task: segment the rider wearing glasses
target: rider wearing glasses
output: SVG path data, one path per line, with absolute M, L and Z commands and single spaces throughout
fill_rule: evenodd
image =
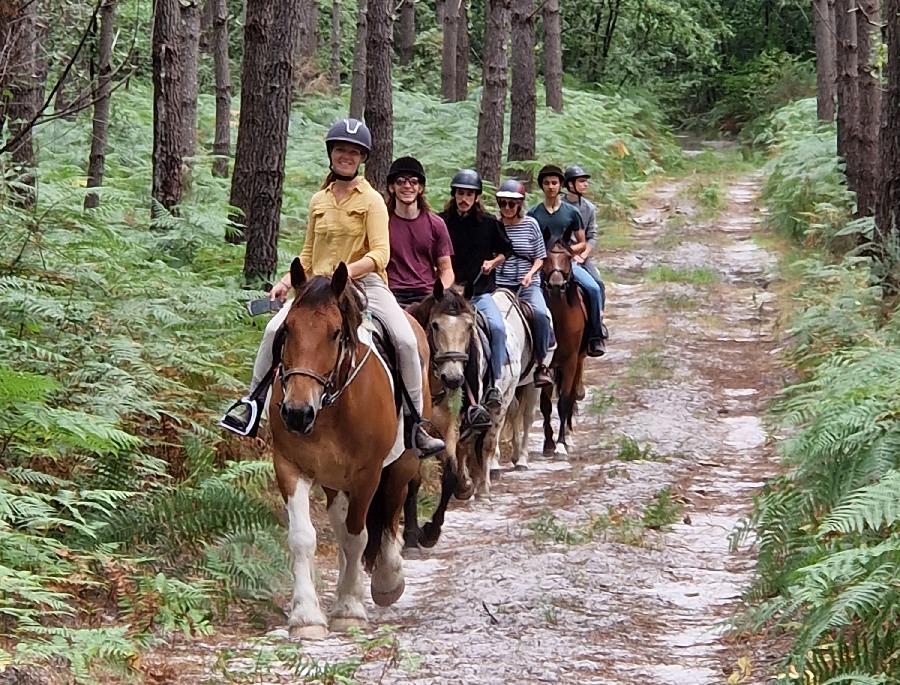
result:
M 410 444 L 422 457 L 432 455 L 444 449 L 444 442 L 427 434 L 420 423 L 423 408 L 422 377 L 416 337 L 405 314 L 387 287 L 386 267 L 389 259 L 388 215 L 382 196 L 358 173 L 372 146 L 371 133 L 364 123 L 351 117 L 338 121 L 329 128 L 325 141 L 331 169 L 321 188 L 311 199 L 306 239 L 299 258 L 306 274 L 330 277 L 341 261 L 346 264 L 350 276 L 366 295 L 370 309 L 389 329 L 397 350 L 400 372 L 413 406 L 405 408 Z M 269 321 L 255 361 L 250 394 L 232 405 L 220 422 L 221 426 L 240 435 L 255 435 L 273 376 L 273 342 L 290 309 L 288 303 Z M 286 274 L 271 290 L 270 299 L 284 299 L 291 287 L 290 274 Z
M 496 268 L 496 283 L 517 293 L 520 299 L 529 303 L 534 311 L 532 322 L 534 336 L 534 354 L 537 367 L 534 376 L 535 385 L 539 387 L 551 385 L 552 381 L 544 360 L 552 341 L 552 320 L 540 287 L 540 271 L 547 253 L 539 225 L 535 219 L 524 214 L 525 187 L 521 182 L 513 179 L 502 182 L 496 194 L 500 218 L 512 247 L 511 256 Z
M 388 189 L 387 204 L 389 215 L 389 229 L 391 258 L 387 266 L 388 282 L 391 290 L 401 305 L 411 305 L 419 302 L 432 292 L 437 277 L 447 289 L 455 283 L 451 259 L 453 248 L 444 220 L 431 210 L 424 195 L 426 178 L 422 164 L 413 157 L 400 157 L 392 163 L 388 173 Z

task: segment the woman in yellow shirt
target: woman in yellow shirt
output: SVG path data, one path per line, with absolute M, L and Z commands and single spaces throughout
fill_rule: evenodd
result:
M 326 147 L 330 162 L 330 171 L 321 189 L 310 201 L 308 226 L 305 243 L 300 254 L 301 263 L 307 274 L 330 277 L 340 262 L 346 262 L 350 276 L 365 293 L 371 310 L 388 327 L 397 350 L 401 376 L 414 406 L 408 409 L 414 423 L 413 443 L 422 457 L 434 454 L 445 448 L 443 441 L 431 437 L 418 425 L 423 407 L 421 367 L 415 335 L 406 316 L 387 286 L 386 266 L 390 255 L 387 211 L 383 198 L 358 172 L 371 150 L 371 133 L 363 122 L 348 117 L 333 124 L 326 135 Z M 233 405 L 219 424 L 240 435 L 254 435 L 268 388 L 262 388 L 260 383 L 272 367 L 272 342 L 290 307 L 286 303 L 267 325 L 255 362 L 250 394 Z M 270 290 L 271 299 L 284 299 L 290 289 L 289 272 Z

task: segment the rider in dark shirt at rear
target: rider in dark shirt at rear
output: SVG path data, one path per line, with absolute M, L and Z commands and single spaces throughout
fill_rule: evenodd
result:
M 506 331 L 503 319 L 491 295 L 496 288 L 494 269 L 512 253 L 512 247 L 500 222 L 495 218 L 485 213 L 481 200 L 482 180 L 476 170 L 462 169 L 451 179 L 451 198 L 440 215 L 446 224 L 453 246 L 452 266 L 457 284 L 463 285 L 466 292 L 471 288 L 473 304 L 484 316 L 489 328 L 491 341 L 491 380 L 484 397 L 484 405 L 490 409 L 500 406 L 500 396 L 496 386 L 506 360 Z

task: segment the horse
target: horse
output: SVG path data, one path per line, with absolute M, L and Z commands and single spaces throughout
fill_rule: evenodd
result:
M 408 484 L 419 470 L 419 458 L 404 446 L 402 424 L 396 408 L 391 376 L 359 329 L 365 308 L 364 294 L 350 283 L 346 265 L 341 262 L 330 279 L 320 276 L 307 279 L 299 259 L 294 259 L 289 273 L 296 296 L 273 346 L 279 377 L 272 389 L 270 418 L 276 479 L 286 506 L 289 524 L 288 541 L 292 553 L 294 584 L 288 623 L 292 639 L 320 639 L 330 630 L 339 631 L 366 624 L 363 566 L 371 573 L 371 595 L 376 604 L 385 607 L 397 601 L 405 587 L 398 533 L 399 517 Z M 326 495 L 327 511 L 339 545 L 339 575 L 336 597 L 327 623 L 316 592 L 314 563 L 317 534 L 310 519 L 309 494 L 314 484 L 321 485 Z M 429 353 L 421 329 L 417 331 L 421 358 L 427 363 Z M 423 383 L 427 398 L 427 378 Z
M 558 440 L 554 442 L 551 423 L 553 387 L 543 388 L 540 401 L 545 436 L 543 450 L 545 454 L 567 454 L 566 431 L 572 429 L 572 418 L 576 409 L 578 388 L 581 382 L 586 351 L 586 339 L 587 317 L 573 271 L 574 254 L 565 243 L 557 241 L 551 245 L 543 265 L 543 286 L 550 311 L 553 319 L 557 345 L 551 364 L 554 370 L 559 428 Z

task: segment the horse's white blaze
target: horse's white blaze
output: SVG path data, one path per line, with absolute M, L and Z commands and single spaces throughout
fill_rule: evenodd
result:
M 349 503 L 346 494 L 341 492 L 337 494 L 328 510 L 329 517 L 339 545 L 339 574 L 336 599 L 330 613 L 332 617 L 359 619 L 364 622 L 367 618 L 364 603 L 364 594 L 362 557 L 367 541 L 367 532 L 365 528 L 357 535 L 351 535 L 346 526 L 346 519 Z
M 382 594 L 392 593 L 405 582 L 402 563 L 402 542 L 398 536 L 386 529 L 383 533 L 382 542 L 376 561 L 375 567 L 372 574 L 371 586 L 373 595 L 377 593 Z
M 312 483 L 303 479 L 298 479 L 293 494 L 289 496 L 286 505 L 289 522 L 288 542 L 293 556 L 293 567 L 294 585 L 288 626 L 326 625 L 325 616 L 321 610 L 315 588 L 315 570 L 314 559 L 316 548 L 316 532 L 310 519 L 309 502 L 309 494 Z

